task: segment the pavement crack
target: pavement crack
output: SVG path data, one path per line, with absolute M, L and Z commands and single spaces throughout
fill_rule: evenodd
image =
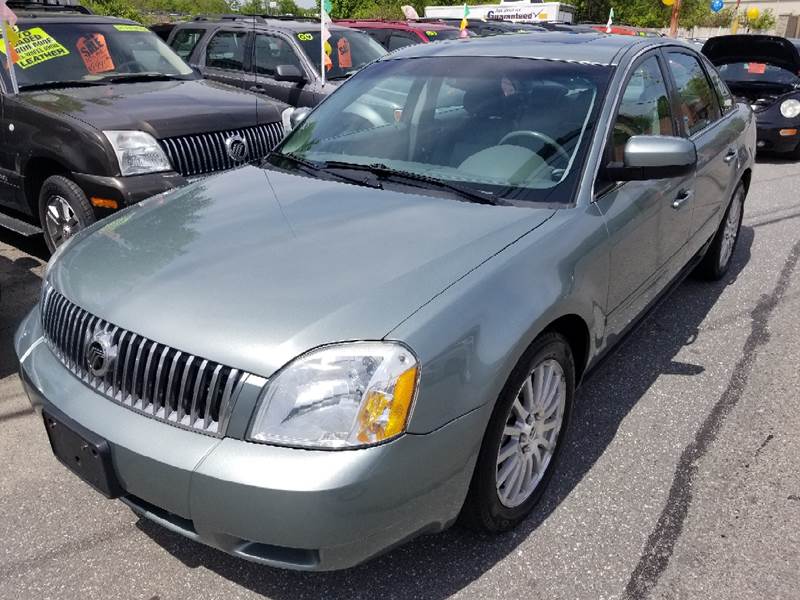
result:
M 776 286 L 769 295 L 763 295 L 750 314 L 751 328 L 744 345 L 742 356 L 736 363 L 727 386 L 695 434 L 694 438 L 684 449 L 677 464 L 667 500 L 653 530 L 649 536 L 641 556 L 626 585 L 624 597 L 630 600 L 640 600 L 648 597 L 667 568 L 676 544 L 681 534 L 692 500 L 692 486 L 701 460 L 717 437 L 726 418 L 742 397 L 759 349 L 767 344 L 770 338 L 768 323 L 773 312 L 783 299 L 800 258 L 800 241 L 793 246 L 782 268 Z
M 774 437 L 775 436 L 771 433 L 766 436 L 766 437 L 754 454 L 754 456 L 758 456 L 763 450 L 766 446 Z

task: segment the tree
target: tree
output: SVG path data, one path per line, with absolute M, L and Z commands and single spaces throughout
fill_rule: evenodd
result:
M 756 19 L 750 20 L 745 16 L 746 25 L 750 27 L 751 29 L 761 31 L 767 31 L 773 29 L 776 24 L 776 19 L 772 10 L 768 9 L 762 11 Z

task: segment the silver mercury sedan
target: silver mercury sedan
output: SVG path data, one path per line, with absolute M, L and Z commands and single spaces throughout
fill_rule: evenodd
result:
M 690 46 L 663 39 L 552 32 L 454 41 L 408 48 L 372 63 L 306 116 L 261 166 L 248 166 L 151 199 L 99 222 L 59 249 L 49 264 L 39 305 L 25 318 L 15 338 L 22 380 L 59 460 L 97 490 L 173 531 L 249 560 L 292 569 L 327 570 L 351 567 L 421 533 L 440 531 L 457 521 L 494 533 L 516 526 L 532 511 L 554 473 L 580 380 L 672 285 L 691 270 L 713 279 L 724 276 L 734 251 L 753 166 L 756 131 L 751 109 L 736 102 L 711 65 Z

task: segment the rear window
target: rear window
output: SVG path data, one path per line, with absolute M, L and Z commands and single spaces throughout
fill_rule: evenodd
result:
M 725 64 L 718 67 L 718 71 L 725 81 L 730 82 L 759 82 L 781 84 L 800 84 L 800 77 L 796 74 L 790 71 L 774 65 L 756 62 L 740 62 L 736 63 Z
M 386 54 L 386 50 L 382 46 L 369 36 L 362 32 L 354 30 L 333 30 L 328 41 L 330 61 L 326 61 L 326 77 L 332 80 L 345 78 L 353 74 L 366 65 Z M 321 70 L 321 49 L 319 28 L 312 31 L 299 32 L 295 34 L 303 50 L 315 66 L 317 70 Z
M 203 35 L 204 30 L 200 29 L 182 29 L 177 31 L 170 45 L 176 53 L 184 59 L 188 60 Z

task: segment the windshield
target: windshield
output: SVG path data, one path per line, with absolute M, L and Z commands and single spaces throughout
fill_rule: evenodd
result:
M 107 78 L 135 74 L 149 74 L 187 78 L 195 77 L 190 67 L 180 58 L 156 35 L 141 25 L 125 24 L 71 23 L 46 23 L 36 26 L 30 23 L 20 24 L 19 38 L 15 46 L 15 71 L 20 89 L 31 86 L 53 83 L 102 81 Z M 5 55 L 5 45 L 0 43 L 0 52 Z
M 457 29 L 440 29 L 436 30 L 426 30 L 425 34 L 429 41 L 433 42 L 445 40 L 458 39 L 461 37 L 461 31 Z M 465 37 L 471 37 L 475 35 L 468 30 Z
M 720 74 L 726 82 L 760 82 L 774 84 L 800 85 L 800 77 L 794 73 L 778 66 L 763 63 L 751 62 L 740 62 L 721 65 L 718 68 Z
M 366 65 L 386 54 L 386 50 L 369 36 L 361 32 L 353 30 L 333 30 L 329 39 L 331 63 L 326 71 L 326 79 L 339 79 L 348 77 Z M 297 38 L 304 51 L 319 72 L 321 68 L 320 30 L 297 33 Z
M 552 195 L 561 185 L 564 191 L 577 180 L 589 136 L 585 134 L 595 118 L 611 69 L 604 67 L 543 60 L 496 57 L 430 57 L 413 59 L 380 61 L 362 71 L 322 104 L 286 139 L 278 151 L 317 165 L 329 162 L 374 165 L 445 181 L 507 199 L 572 202 L 571 193 Z

